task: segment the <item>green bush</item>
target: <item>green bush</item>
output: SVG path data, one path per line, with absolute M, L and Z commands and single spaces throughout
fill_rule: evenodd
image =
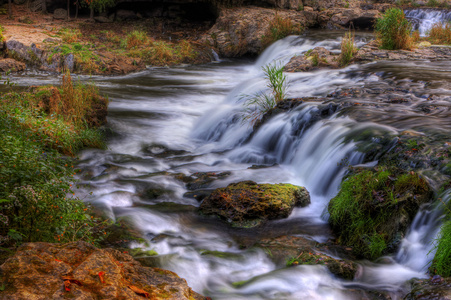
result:
M 282 39 L 290 35 L 295 34 L 302 34 L 303 30 L 302 26 L 298 25 L 298 26 L 292 24 L 291 20 L 288 18 L 282 18 L 276 13 L 274 17 L 271 21 L 269 25 L 268 31 L 262 38 L 262 43 L 264 47 L 268 46 L 277 40 Z
M 72 193 L 70 180 L 76 173 L 70 159 L 63 159 L 57 151 L 44 147 L 39 135 L 31 130 L 24 130 L 15 120 L 8 117 L 5 113 L 0 112 L 0 155 L 1 159 L 0 168 L 0 240 L 4 245 L 10 246 L 24 242 L 40 241 L 51 242 L 64 242 L 82 240 L 94 243 L 102 234 L 98 234 L 101 229 L 100 220 L 89 215 L 89 208 L 84 205 L 81 200 L 67 198 L 68 194 Z
M 412 46 L 412 41 L 411 37 L 412 27 L 409 21 L 405 17 L 404 13 L 401 9 L 397 8 L 391 8 L 386 11 L 382 18 L 377 19 L 375 29 L 377 35 L 381 42 L 381 48 L 390 50 L 401 49 L 410 49 Z

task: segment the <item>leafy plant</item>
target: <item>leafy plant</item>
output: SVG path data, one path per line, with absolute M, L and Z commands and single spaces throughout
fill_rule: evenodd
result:
M 440 229 L 439 236 L 435 242 L 435 247 L 436 253 L 432 262 L 430 270 L 435 274 L 438 274 L 444 277 L 451 277 L 451 209 L 448 200 L 448 203 L 443 202 L 440 197 L 445 213 L 444 222 Z
M 348 65 L 357 51 L 357 49 L 355 46 L 354 40 L 354 36 L 351 32 L 347 32 L 349 33 L 346 33 L 342 40 L 341 45 L 341 52 L 338 58 L 338 59 L 340 66 L 344 66 Z
M 252 125 L 271 109 L 275 107 L 278 103 L 286 98 L 288 83 L 286 75 L 283 72 L 284 66 L 276 63 L 271 65 L 267 65 L 262 68 L 264 72 L 266 80 L 268 81 L 267 86 L 270 90 L 269 94 L 265 92 L 259 92 L 251 96 L 245 95 L 240 98 L 247 98 L 244 103 L 245 111 L 243 115 L 243 120 L 250 120 Z
M 411 37 L 412 27 L 409 21 L 405 17 L 404 13 L 401 9 L 397 8 L 389 8 L 381 18 L 377 19 L 375 27 L 376 34 L 381 42 L 381 48 L 390 50 L 401 49 L 410 49 L 412 46 L 412 41 Z
M 63 41 L 63 42 L 68 43 L 72 43 L 77 42 L 82 35 L 81 31 L 78 29 L 64 28 L 60 30 L 59 34 L 60 34 Z

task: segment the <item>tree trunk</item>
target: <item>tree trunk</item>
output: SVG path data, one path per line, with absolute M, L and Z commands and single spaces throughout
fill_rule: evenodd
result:
M 12 0 L 8 0 L 8 11 L 9 19 L 10 19 L 14 18 L 12 16 Z
M 67 0 L 67 18 L 69 21 L 70 17 L 70 0 Z
M 79 7 L 78 3 L 79 5 L 79 1 L 77 0 L 75 3 L 75 19 L 79 18 L 78 17 L 78 13 Z
M 93 20 L 94 18 L 94 9 L 93 5 L 91 5 L 90 10 L 90 19 Z
M 46 14 L 47 12 L 47 6 L 46 4 L 47 0 L 41 0 L 42 2 L 42 12 Z

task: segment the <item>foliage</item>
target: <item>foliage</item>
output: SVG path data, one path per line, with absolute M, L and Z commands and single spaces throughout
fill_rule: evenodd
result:
M 392 8 L 387 10 L 381 18 L 377 19 L 375 29 L 377 35 L 381 42 L 381 48 L 390 50 L 401 49 L 410 49 L 412 46 L 412 42 L 411 35 L 412 27 L 409 21 L 405 17 L 404 13 L 401 9 L 397 8 Z
M 340 243 L 351 247 L 356 255 L 370 259 L 375 259 L 387 251 L 389 244 L 393 242 L 401 227 L 398 220 L 413 218 L 420 204 L 429 200 L 430 190 L 425 180 L 413 172 L 401 174 L 392 170 L 380 169 L 375 171 L 369 170 L 360 171 L 349 177 L 342 184 L 338 195 L 331 200 L 328 207 L 330 216 L 329 221 L 333 229 L 338 235 Z
M 129 55 L 132 57 L 138 57 L 144 60 L 148 64 L 156 66 L 162 66 L 183 63 L 187 63 L 191 61 L 195 60 L 198 55 L 197 51 L 192 47 L 191 43 L 185 40 L 181 40 L 178 44 L 174 44 L 163 41 L 154 42 L 147 46 L 140 49 L 134 49 L 130 50 Z
M 436 252 L 430 269 L 433 273 L 438 274 L 444 277 L 451 277 L 451 206 L 448 200 L 448 203 L 442 202 L 445 213 L 444 221 L 441 227 L 439 236 L 435 244 L 435 248 Z
M 46 148 L 53 148 L 64 154 L 72 155 L 84 147 L 103 147 L 101 133 L 93 128 L 102 125 L 105 120 L 108 100 L 98 94 L 97 88 L 92 85 L 78 83 L 74 85 L 68 73 L 63 78 L 63 83 L 60 89 L 53 87 L 38 87 L 28 92 L 16 93 L 12 92 L 2 96 L 1 101 L 2 112 L 7 115 L 9 120 L 24 130 L 31 130 L 35 135 L 35 139 L 40 140 Z
M 43 142 L 41 133 L 31 129 L 23 128 L 19 120 L 10 117 L 3 110 L 0 114 L 0 137 L 3 141 L 0 145 L 0 234 L 1 242 L 7 245 L 12 245 L 30 241 L 63 242 L 82 240 L 95 243 L 103 234 L 103 227 L 102 220 L 89 216 L 89 208 L 76 198 L 67 198 L 68 194 L 72 193 L 70 180 L 77 171 L 73 169 L 72 160 L 62 158 L 58 152 L 45 146 Z
M 245 110 L 243 116 L 243 120 L 250 120 L 252 125 L 266 113 L 277 105 L 277 103 L 285 99 L 287 94 L 288 84 L 287 77 L 283 72 L 284 66 L 276 63 L 272 65 L 267 65 L 262 68 L 264 72 L 267 82 L 267 86 L 270 90 L 269 94 L 265 92 L 259 92 L 251 96 L 247 95 L 243 95 L 240 99 L 247 99 L 244 103 Z
M 61 39 L 66 43 L 73 43 L 78 41 L 82 36 L 81 31 L 78 29 L 64 28 L 60 30 L 59 34 L 61 35 Z
M 87 6 L 99 12 L 103 12 L 109 7 L 113 7 L 116 5 L 116 1 L 114 0 L 84 0 L 80 3 L 82 3 L 82 5 Z
M 276 13 L 274 17 L 271 21 L 269 25 L 268 31 L 262 38 L 262 43 L 264 47 L 268 46 L 277 40 L 285 38 L 286 36 L 300 34 L 304 31 L 301 25 L 293 25 L 290 19 L 281 17 Z
M 437 23 L 439 24 L 434 24 L 430 31 L 428 33 L 428 38 L 432 43 L 439 44 L 451 44 L 451 23 L 441 24 L 443 23 Z
M 346 33 L 342 40 L 341 45 L 341 52 L 338 58 L 338 59 L 340 66 L 344 66 L 348 65 L 357 51 L 357 49 L 355 46 L 354 40 L 354 36 L 351 32 L 347 32 L 349 33 Z
M 0 42 L 4 42 L 5 40 L 5 38 L 3 34 L 4 30 L 4 27 L 0 25 Z

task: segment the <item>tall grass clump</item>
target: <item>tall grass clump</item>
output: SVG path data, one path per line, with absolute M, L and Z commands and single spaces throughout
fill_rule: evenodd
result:
M 260 92 L 253 95 L 243 95 L 241 99 L 245 98 L 244 104 L 245 110 L 243 116 L 243 120 L 250 120 L 251 124 L 255 124 L 266 113 L 280 102 L 286 98 L 288 83 L 286 75 L 283 72 L 284 66 L 276 63 L 271 65 L 267 65 L 262 68 L 264 72 L 268 87 L 270 92 Z
M 351 32 L 347 32 L 349 33 L 346 33 L 342 40 L 341 45 L 341 52 L 338 58 L 338 63 L 339 61 L 340 66 L 345 66 L 349 64 L 353 57 L 357 52 L 357 48 L 355 47 L 354 36 Z
M 274 17 L 270 22 L 268 30 L 266 34 L 262 38 L 262 43 L 265 47 L 269 45 L 278 40 L 285 38 L 286 36 L 300 34 L 304 31 L 301 25 L 293 25 L 290 19 L 281 17 L 276 13 Z
M 148 41 L 148 37 L 146 32 L 144 31 L 138 30 L 134 30 L 128 34 L 122 42 L 121 44 L 123 48 L 130 49 L 134 49 L 143 45 L 147 43 Z
M 441 24 L 443 23 L 436 23 L 438 24 L 434 24 L 430 31 L 428 33 L 428 38 L 432 43 L 439 44 L 451 44 L 451 23 Z
M 431 267 L 430 269 L 434 274 L 438 274 L 444 277 L 451 277 L 451 206 L 448 198 L 448 203 L 442 202 L 444 209 L 445 216 L 443 225 L 440 229 L 439 237 L 436 241 L 435 246 L 436 253 L 432 261 Z M 448 197 L 451 198 L 451 192 Z
M 411 31 L 412 33 L 412 26 L 409 21 L 405 17 L 404 12 L 398 8 L 389 8 L 381 18 L 377 19 L 375 29 L 377 36 L 381 43 L 381 48 L 390 50 L 403 49 L 410 49 L 412 46 Z
M 82 34 L 80 30 L 78 29 L 64 28 L 59 32 L 62 40 L 66 43 L 73 43 L 78 41 L 82 36 Z

